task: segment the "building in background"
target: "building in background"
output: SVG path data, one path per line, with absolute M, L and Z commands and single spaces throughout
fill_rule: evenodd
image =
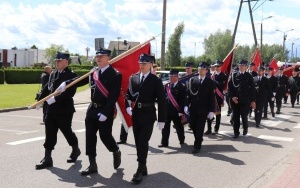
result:
M 125 40 L 123 41 L 110 41 L 108 48 L 110 50 L 113 52 L 114 50 L 116 51 L 116 55 L 119 55 L 128 50 L 140 44 L 140 42 L 134 42 Z

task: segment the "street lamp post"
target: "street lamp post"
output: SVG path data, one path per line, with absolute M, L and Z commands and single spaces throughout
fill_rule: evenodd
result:
M 119 41 L 121 38 L 122 37 L 117 37 L 118 41 L 118 44 L 117 55 L 119 55 Z
M 261 54 L 261 60 L 263 60 L 263 20 L 268 19 L 273 17 L 274 16 L 269 16 L 267 17 L 262 19 L 261 22 L 261 42 L 260 47 L 261 49 L 260 48 Z
M 293 31 L 295 29 L 292 29 L 285 31 L 284 32 L 278 29 L 275 30 L 283 33 L 283 58 L 282 56 L 283 59 L 281 60 L 285 61 L 284 57 L 285 59 L 284 55 L 285 57 L 285 42 L 287 35 L 286 33 L 290 31 Z
M 292 46 L 291 50 L 292 48 L 291 53 L 291 62 L 294 56 L 293 53 L 293 46 L 295 43 L 293 42 L 300 39 L 298 38 L 294 40 L 292 40 Z

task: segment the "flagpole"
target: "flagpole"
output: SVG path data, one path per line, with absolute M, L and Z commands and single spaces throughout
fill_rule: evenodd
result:
M 224 62 L 231 53 L 233 51 L 238 47 L 238 44 L 236 44 L 227 55 L 224 59 L 223 62 Z
M 112 64 L 122 58 L 133 53 L 139 49 L 153 40 L 158 36 L 162 34 L 161 32 L 159 35 L 155 36 L 148 40 L 143 43 L 136 46 L 121 54 L 109 61 L 109 64 Z M 57 95 L 61 93 L 61 91 L 56 91 L 54 92 L 40 100 L 28 107 L 28 109 L 32 109 L 41 104 L 50 98 Z M 75 80 L 66 86 L 65 89 L 67 89 L 77 83 L 89 76 L 90 74 L 94 72 L 94 68 L 87 73 Z

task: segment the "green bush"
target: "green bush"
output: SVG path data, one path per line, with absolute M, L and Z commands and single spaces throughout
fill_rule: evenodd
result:
M 5 69 L 5 80 L 7 84 L 29 84 L 40 83 L 40 77 L 43 72 L 43 69 Z
M 4 75 L 4 70 L 2 69 L 0 69 L 0 84 L 4 84 L 4 78 L 5 80 Z

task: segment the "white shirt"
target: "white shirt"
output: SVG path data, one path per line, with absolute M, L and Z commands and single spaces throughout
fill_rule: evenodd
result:
M 150 71 L 148 72 L 144 75 L 141 73 L 140 74 L 140 82 L 142 80 L 142 76 L 144 76 L 144 80 L 143 80 L 144 82 L 146 78 L 150 73 Z
M 106 66 L 100 69 L 101 71 L 101 75 L 108 67 L 109 69 L 109 65 Z
M 202 79 L 199 75 L 199 79 L 202 80 L 201 83 L 202 84 L 205 78 L 205 75 Z

